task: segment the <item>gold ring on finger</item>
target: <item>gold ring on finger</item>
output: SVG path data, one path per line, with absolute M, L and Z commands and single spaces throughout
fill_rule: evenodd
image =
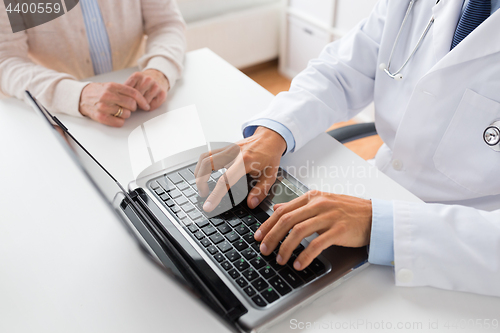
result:
M 123 115 L 123 108 L 121 107 L 119 107 L 118 111 L 112 116 L 119 118 Z
M 210 155 L 210 159 L 212 171 L 215 171 L 214 163 L 212 155 Z

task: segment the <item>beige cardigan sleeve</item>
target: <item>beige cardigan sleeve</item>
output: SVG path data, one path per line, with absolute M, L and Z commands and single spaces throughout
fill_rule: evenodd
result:
M 25 31 L 14 33 L 12 32 L 7 14 L 5 10 L 0 10 L 0 89 L 4 94 L 16 97 L 20 99 L 24 99 L 24 91 L 28 90 L 46 107 L 50 110 L 55 112 L 64 113 L 76 116 L 82 116 L 79 112 L 79 101 L 81 92 L 88 82 L 79 82 L 73 76 L 55 71 L 36 64 L 29 59 L 28 54 L 28 38 Z
M 0 92 L 24 100 L 24 91 L 28 90 L 45 106 L 53 112 L 64 113 L 76 116 L 82 116 L 79 112 L 79 103 L 82 90 L 89 82 L 79 82 L 75 76 L 50 69 L 35 63 L 30 57 L 30 38 L 35 38 L 23 31 L 13 34 L 9 22 L 3 3 L 0 12 Z M 146 52 L 137 62 L 141 70 L 152 68 L 161 71 L 168 79 L 172 87 L 180 76 L 183 68 L 183 59 L 186 47 L 185 36 L 185 24 L 174 0 L 135 0 L 140 3 L 142 15 L 139 21 L 143 23 L 136 26 L 138 32 L 147 35 Z M 81 45 L 73 45 L 77 39 L 64 40 L 69 50 L 83 52 Z M 38 42 L 43 42 L 47 44 L 46 49 L 50 49 L 51 40 L 45 41 L 46 36 L 40 36 Z M 128 57 L 136 51 L 131 49 L 130 52 L 117 52 L 124 57 Z M 80 68 L 74 72 L 80 72 L 85 64 L 79 63 L 74 65 Z M 115 13 L 110 13 L 110 20 L 118 20 Z M 119 39 L 127 36 L 121 36 L 118 29 L 118 36 L 113 37 Z M 138 11 L 126 15 L 141 15 Z M 74 28 L 68 21 L 68 29 Z M 75 29 L 75 38 L 79 38 L 77 33 Z M 122 0 L 112 0 L 118 3 Z
M 150 69 L 157 69 L 168 77 L 171 89 L 183 71 L 183 60 L 186 48 L 185 31 L 185 24 L 177 5 L 174 0 L 142 0 L 142 6 L 144 25 L 144 31 L 147 36 L 146 49 L 145 55 L 138 60 L 139 70 Z

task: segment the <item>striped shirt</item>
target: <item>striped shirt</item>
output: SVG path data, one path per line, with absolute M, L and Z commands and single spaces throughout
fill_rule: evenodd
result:
M 90 55 L 92 62 L 95 76 L 97 75 L 113 71 L 113 65 L 111 52 L 111 48 L 107 32 L 97 0 L 80 0 L 81 6 L 89 44 Z

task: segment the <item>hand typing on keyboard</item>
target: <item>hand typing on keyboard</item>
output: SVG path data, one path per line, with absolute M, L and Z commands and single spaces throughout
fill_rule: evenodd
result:
M 261 241 L 260 250 L 263 255 L 270 255 L 280 242 L 285 238 L 279 249 L 276 259 L 279 264 L 287 263 L 295 249 L 304 238 L 309 236 L 316 232 L 319 234 L 295 260 L 292 266 L 297 270 L 302 270 L 306 267 L 325 249 L 333 245 L 348 247 L 362 247 L 369 243 L 371 230 L 372 216 L 372 208 L 371 201 L 354 197 L 315 191 L 311 191 L 287 203 L 274 205 L 275 212 L 255 233 L 255 240 Z
M 253 136 L 247 138 L 233 145 L 204 154 L 200 157 L 195 170 L 196 184 L 199 192 L 201 196 L 208 196 L 202 208 L 207 212 L 211 212 L 217 207 L 221 200 L 227 193 L 229 188 L 233 188 L 247 173 L 258 180 L 256 184 L 248 195 L 247 203 L 250 208 L 255 208 L 264 200 L 275 181 L 278 170 L 281 157 L 286 149 L 286 142 L 280 135 L 273 131 L 263 127 L 259 127 L 255 132 Z M 209 186 L 206 182 L 210 179 L 211 172 L 224 168 L 228 169 L 223 176 L 219 178 L 213 191 L 209 194 Z M 246 185 L 246 179 L 243 183 Z
M 255 240 L 254 233 L 260 228 L 261 224 L 270 219 L 267 212 L 258 207 L 252 208 L 248 207 L 246 200 L 240 200 L 236 203 L 230 203 L 228 209 L 216 214 L 223 205 L 225 198 L 218 205 L 216 209 L 210 213 L 204 212 L 202 208 L 203 200 L 198 194 L 195 173 L 196 165 L 191 165 L 159 176 L 149 182 L 148 186 L 155 197 L 163 203 L 165 208 L 177 217 L 178 221 L 191 236 L 233 282 L 257 307 L 262 308 L 276 303 L 280 298 L 292 293 L 296 290 L 320 277 L 328 272 L 327 268 L 321 260 L 315 258 L 308 267 L 299 271 L 293 270 L 293 263 L 295 259 L 305 249 L 301 243 L 293 250 L 290 258 L 286 263 L 278 264 L 276 260 L 277 250 L 266 255 L 260 254 L 260 243 Z M 216 186 L 216 182 L 224 176 L 219 172 L 211 172 L 208 183 L 208 191 Z M 234 163 L 227 163 L 223 167 L 233 168 Z M 230 192 L 235 195 L 235 185 Z M 218 151 L 214 150 L 214 155 L 224 150 Z M 246 188 L 246 177 L 243 177 L 244 183 Z M 236 157 L 239 153 L 239 147 L 236 151 Z M 235 149 L 227 147 L 224 149 Z

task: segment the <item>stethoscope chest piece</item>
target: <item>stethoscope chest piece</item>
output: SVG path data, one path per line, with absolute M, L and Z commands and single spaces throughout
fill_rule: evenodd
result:
M 491 125 L 487 127 L 483 134 L 483 138 L 486 144 L 492 149 L 498 152 L 500 152 L 500 121 L 496 121 L 491 124 Z

